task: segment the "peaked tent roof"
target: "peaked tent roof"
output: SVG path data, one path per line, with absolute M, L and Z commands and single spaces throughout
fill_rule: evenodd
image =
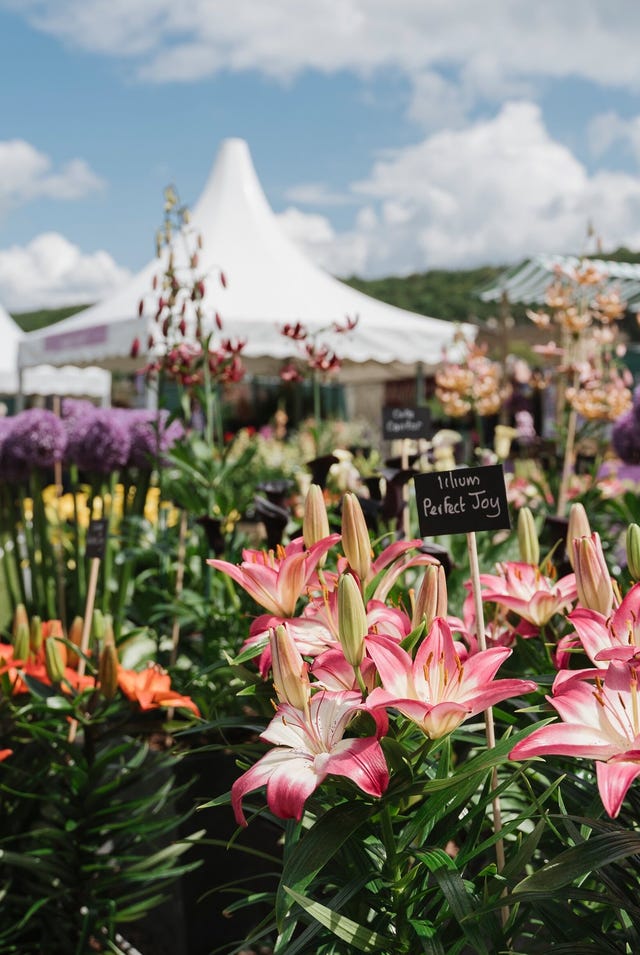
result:
M 40 365 L 23 370 L 22 394 L 31 395 L 66 395 L 98 397 L 104 402 L 110 402 L 111 376 L 109 372 L 101 368 L 53 367 L 49 365 Z M 9 396 L 17 393 L 19 389 L 18 360 L 19 342 L 25 338 L 25 334 L 7 311 L 0 305 L 0 340 L 2 347 L 0 354 L 0 394 Z
M 499 301 L 505 293 L 510 301 L 528 304 L 544 303 L 547 289 L 553 280 L 557 271 L 568 272 L 578 267 L 582 260 L 574 256 L 550 255 L 540 254 L 504 272 L 495 284 L 479 293 L 483 301 Z M 618 289 L 621 296 L 631 310 L 640 310 L 640 264 L 636 264 L 589 258 L 588 262 L 601 272 L 605 279 L 605 287 Z
M 385 365 L 398 362 L 415 368 L 416 362 L 438 363 L 443 348 L 451 344 L 457 329 L 452 323 L 419 315 L 382 303 L 345 285 L 310 262 L 281 229 L 258 181 L 246 141 L 228 138 L 222 144 L 203 193 L 192 212 L 191 223 L 202 239 L 199 268 L 206 274 L 224 271 L 228 286 L 222 289 L 215 280 L 207 283 L 203 306 L 206 315 L 221 314 L 226 336 L 247 339 L 243 354 L 247 359 L 287 359 L 296 353 L 291 341 L 280 333 L 283 323 L 302 322 L 311 333 L 322 331 L 321 339 L 346 362 Z M 135 336 L 145 343 L 156 303 L 150 296 L 153 276 L 163 272 L 162 261 L 154 260 L 109 298 L 49 328 L 29 335 L 20 346 L 21 367 L 45 361 L 78 363 L 97 362 L 109 367 L 125 368 Z M 352 332 L 340 336 L 330 330 L 332 323 L 358 316 L 360 322 Z M 138 319 L 138 302 L 149 302 L 149 313 Z

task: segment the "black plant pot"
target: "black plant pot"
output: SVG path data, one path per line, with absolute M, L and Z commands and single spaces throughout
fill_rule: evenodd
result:
M 289 511 L 283 507 L 279 506 L 264 498 L 256 497 L 254 500 L 254 511 L 255 517 L 263 523 L 265 527 L 267 536 L 267 548 L 274 549 L 282 543 L 284 532 L 290 517 Z

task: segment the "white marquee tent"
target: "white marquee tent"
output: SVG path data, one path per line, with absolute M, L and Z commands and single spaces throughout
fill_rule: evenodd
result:
M 217 310 L 223 320 L 225 337 L 247 339 L 243 355 L 252 372 L 276 372 L 283 360 L 295 356 L 295 344 L 280 332 L 284 323 L 302 322 L 311 333 L 322 331 L 321 339 L 343 359 L 342 380 L 382 380 L 414 374 L 419 362 L 429 367 L 441 359 L 443 349 L 451 344 L 457 329 L 452 323 L 418 315 L 377 301 L 342 283 L 311 263 L 282 231 L 257 178 L 246 141 L 238 139 L 224 140 L 202 195 L 192 212 L 191 223 L 202 239 L 199 268 L 212 277 L 206 284 L 204 313 L 212 317 Z M 49 328 L 28 334 L 20 343 L 19 362 L 21 369 L 44 362 L 81 364 L 96 363 L 115 370 L 132 369 L 130 353 L 133 340 L 138 337 L 144 349 L 157 300 L 151 294 L 152 278 L 163 273 L 162 261 L 154 260 L 109 298 Z M 323 334 L 332 323 L 358 316 L 358 326 L 347 335 Z M 148 313 L 138 317 L 139 301 L 148 302 Z M 223 289 L 216 279 L 222 269 L 228 282 Z
M 79 368 L 71 366 L 55 367 L 48 365 L 40 365 L 24 369 L 22 383 L 22 393 L 26 395 L 60 395 L 94 397 L 99 399 L 102 404 L 108 404 L 110 400 L 111 382 L 111 375 L 109 371 L 96 367 Z M 19 384 L 17 367 L 19 342 L 25 338 L 25 334 L 5 309 L 0 305 L 0 396 L 12 396 L 17 393 Z

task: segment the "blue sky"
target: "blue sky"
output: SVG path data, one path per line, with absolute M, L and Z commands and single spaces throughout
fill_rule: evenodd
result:
M 511 262 L 540 251 L 583 252 L 590 222 L 605 251 L 623 244 L 640 250 L 640 6 L 633 0 L 483 0 L 179 0 L 0 0 L 0 303 L 12 311 L 100 300 L 153 257 L 154 233 L 162 218 L 162 189 L 173 182 L 186 204 L 195 205 L 222 139 L 235 135 L 247 139 L 264 191 L 285 228 L 315 261 L 335 274 L 373 276 Z

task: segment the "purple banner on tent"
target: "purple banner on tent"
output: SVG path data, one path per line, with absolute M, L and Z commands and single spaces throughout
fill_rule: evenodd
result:
M 108 325 L 99 325 L 101 326 L 89 327 L 75 330 L 46 337 L 45 342 L 45 346 L 47 350 L 56 351 L 66 348 L 81 347 L 87 345 L 91 345 L 100 344 L 106 342 L 108 337 Z

